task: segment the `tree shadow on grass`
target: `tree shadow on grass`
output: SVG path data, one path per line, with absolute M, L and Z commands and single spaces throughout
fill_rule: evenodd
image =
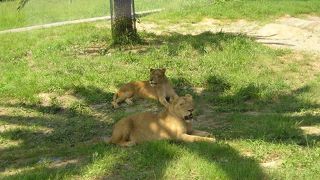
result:
M 96 87 L 92 86 L 77 86 L 72 89 L 73 90 L 75 95 L 80 98 L 84 100 L 87 104 L 91 104 L 106 103 L 111 101 L 113 96 L 113 93 L 108 92 L 108 93 Z
M 174 56 L 174 55 L 178 55 L 181 49 L 181 46 L 188 45 L 189 45 L 198 52 L 201 53 L 205 53 L 208 51 L 207 47 L 209 46 L 215 50 L 219 50 L 219 51 L 223 50 L 223 46 L 221 44 L 227 41 L 232 41 L 232 39 L 236 38 L 239 36 L 234 34 L 228 33 L 221 33 L 203 32 L 203 33 L 196 35 L 189 35 L 191 34 L 183 35 L 178 33 L 174 33 L 167 36 L 165 35 L 164 35 L 160 38 L 166 41 L 168 45 L 169 55 Z
M 303 111 L 311 111 L 320 108 L 320 104 L 304 101 L 298 97 L 304 93 L 308 93 L 310 88 L 306 85 L 289 93 L 281 94 L 276 97 L 259 98 L 260 89 L 252 84 L 250 84 L 245 88 L 240 89 L 239 92 L 232 96 L 228 96 L 221 99 L 220 107 L 215 107 L 217 111 L 230 113 L 229 115 L 229 119 L 232 123 L 230 127 L 230 132 L 234 132 L 227 134 L 222 132 L 222 136 L 225 138 L 260 139 L 275 143 L 275 142 L 282 143 L 291 143 L 303 146 L 316 145 L 316 142 L 320 140 L 320 136 L 309 136 L 302 131 L 300 127 L 306 125 L 310 126 L 319 124 L 320 115 L 310 113 L 303 113 Z M 302 112 L 300 116 L 298 112 Z
M 174 178 L 189 179 L 191 175 L 193 179 L 205 179 L 209 178 L 214 179 L 224 178 L 236 179 L 240 178 L 255 179 L 262 179 L 266 176 L 263 171 L 255 160 L 249 157 L 245 157 L 238 152 L 233 148 L 226 144 L 201 142 L 195 143 L 187 143 L 172 141 L 160 141 L 156 142 L 148 142 L 137 146 L 131 149 L 134 151 L 134 155 L 129 157 L 129 166 L 136 167 L 139 168 L 129 168 L 129 170 L 123 170 L 126 168 L 122 168 L 116 173 L 121 175 L 124 179 L 129 179 L 133 177 L 137 179 L 159 179 Z
M 225 44 L 229 44 L 235 41 L 238 41 L 245 46 L 248 42 L 246 41 L 253 41 L 254 39 L 244 34 L 237 33 L 221 32 L 215 33 L 208 31 L 195 35 L 189 34 L 172 33 L 159 35 L 152 33 L 144 33 L 143 36 L 144 38 L 140 44 L 135 46 L 110 46 L 106 48 L 106 52 L 110 51 L 111 54 L 114 48 L 123 51 L 127 51 L 135 53 L 139 53 L 142 54 L 147 52 L 151 49 L 162 46 L 166 47 L 166 51 L 169 56 L 173 57 L 178 55 L 185 50 L 186 46 L 190 46 L 193 49 L 199 54 L 203 54 L 214 51 L 224 51 Z
M 169 55 L 172 56 L 178 55 L 185 45 L 189 45 L 200 54 L 206 53 L 210 51 L 223 51 L 224 45 L 229 42 L 232 42 L 236 40 L 245 41 L 249 40 L 251 38 L 243 34 L 230 33 L 222 32 L 215 33 L 208 31 L 195 35 L 189 34 L 171 33 L 167 35 L 157 35 L 150 33 L 146 34 L 146 38 L 152 40 L 145 42 L 151 45 L 156 45 L 165 43 L 168 48 Z
M 44 158 L 54 159 L 57 155 L 67 159 L 74 157 L 74 153 L 78 153 L 76 149 L 83 146 L 92 147 L 98 142 L 96 139 L 111 133 L 112 115 L 112 111 L 108 110 L 100 112 L 96 109 L 90 108 L 91 103 L 96 103 L 110 98 L 112 94 L 103 91 L 98 88 L 90 86 L 91 87 L 76 87 L 73 92 L 75 92 L 74 96 L 78 97 L 83 102 L 70 105 L 69 107 L 61 106 L 58 104 L 54 104 L 47 106 L 35 103 L 26 103 L 6 104 L 2 107 L 14 109 L 13 115 L 9 114 L 1 114 L 0 119 L 3 124 L 4 129 L 0 133 L 2 139 L 10 141 L 19 141 L 18 145 L 0 149 L 1 158 L 0 163 L 0 172 L 2 172 L 7 168 L 11 168 L 16 169 L 28 167 L 34 165 L 42 164 L 41 159 Z M 90 152 L 79 153 L 79 156 L 90 156 Z M 105 118 L 99 118 L 102 112 Z M 36 113 L 36 115 L 29 115 L 30 112 Z M 20 112 L 24 114 L 15 113 L 15 111 Z M 6 126 L 10 128 L 6 130 Z
M 221 77 L 215 75 L 208 78 L 204 89 L 200 92 L 196 92 L 192 84 L 185 79 L 174 79 L 173 82 L 183 89 L 178 91 L 183 94 L 190 93 L 195 97 L 200 113 L 206 113 L 208 118 L 205 122 L 197 122 L 204 126 L 208 123 L 209 128 L 219 139 L 258 139 L 274 143 L 286 143 L 295 144 L 303 146 L 315 146 L 320 140 L 320 136 L 310 135 L 304 133 L 300 126 L 312 126 L 320 124 L 320 115 L 305 112 L 320 108 L 320 104 L 309 102 L 301 99 L 301 95 L 310 92 L 310 86 L 306 85 L 290 92 L 277 94 L 278 95 L 271 94 L 262 98 L 261 93 L 265 87 L 256 85 L 251 83 L 246 86 L 241 88 L 235 94 L 223 93 L 231 88 L 231 84 L 226 81 Z M 218 124 L 219 126 L 210 128 L 210 124 Z M 224 123 L 223 127 L 220 126 Z
M 243 176 L 242 172 L 248 171 L 253 172 L 249 175 L 257 178 L 265 176 L 256 161 L 250 158 L 243 157 L 232 148 L 226 145 L 220 144 L 201 143 L 181 144 L 165 142 L 153 142 L 126 149 L 108 145 L 92 139 L 106 135 L 110 135 L 111 130 L 110 122 L 101 121 L 95 116 L 89 113 L 76 109 L 69 109 L 65 107 L 50 106 L 46 107 L 38 104 L 7 104 L 6 107 L 17 108 L 21 108 L 27 111 L 34 111 L 40 113 L 40 116 L 31 117 L 20 115 L 0 115 L 1 122 L 11 125 L 22 126 L 21 128 L 9 130 L 0 133 L 2 138 L 15 141 L 18 140 L 22 142 L 17 146 L 6 148 L 0 150 L 1 158 L 1 171 L 3 172 L 6 168 L 15 169 L 25 169 L 19 172 L 3 177 L 9 179 L 32 178 L 39 178 L 43 179 L 73 176 L 81 176 L 92 168 L 101 161 L 103 164 L 107 164 L 102 173 L 92 174 L 92 176 L 106 176 L 109 178 L 130 178 L 134 177 L 149 178 L 155 177 L 160 178 L 164 177 L 169 164 L 180 158 L 184 158 L 179 155 L 179 149 L 184 148 L 190 155 L 194 154 L 213 166 L 222 169 L 221 173 L 231 177 Z M 96 87 L 78 87 L 74 89 L 75 95 L 86 102 L 88 106 L 93 104 L 102 102 L 101 97 L 108 100 L 111 95 Z M 78 163 L 61 166 L 55 166 L 56 162 L 56 158 L 66 161 L 70 159 L 79 159 Z M 113 117 L 114 111 L 103 109 L 99 113 L 110 113 L 109 117 Z M 103 162 L 106 157 L 112 159 L 113 156 L 117 158 L 111 163 Z M 246 165 L 240 172 L 236 164 Z M 155 175 L 144 173 L 150 170 L 154 171 Z M 34 130 L 29 128 L 33 126 L 39 127 L 40 130 Z M 41 130 L 41 128 L 48 129 L 48 132 Z M 141 172 L 140 167 L 147 171 Z M 216 153 L 222 154 L 216 157 Z M 229 161 L 232 162 L 229 167 Z M 21 155 L 17 155 L 18 151 Z

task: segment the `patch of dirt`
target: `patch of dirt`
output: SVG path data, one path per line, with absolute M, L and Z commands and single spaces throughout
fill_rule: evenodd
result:
M 256 32 L 259 36 L 268 38 L 262 38 L 257 41 L 274 46 L 287 47 L 292 48 L 290 49 L 309 51 L 320 52 L 320 17 L 309 17 L 305 19 L 297 18 L 287 16 L 279 19 L 272 23 L 267 24 L 260 29 Z
M 8 176 L 12 176 L 17 174 L 20 173 L 31 171 L 35 169 L 35 167 L 24 167 L 22 168 L 17 169 L 15 168 L 9 168 L 3 169 L 5 170 L 0 169 L 0 178 L 1 176 L 3 177 Z
M 59 95 L 55 93 L 40 93 L 38 96 L 40 100 L 40 104 L 45 107 L 48 107 L 53 105 L 57 105 L 57 104 L 61 105 L 61 107 L 65 108 L 70 107 L 73 103 L 82 101 L 73 95 L 69 94 Z
M 73 103 L 81 101 L 79 99 L 73 95 L 67 94 L 57 97 L 58 102 L 61 102 L 63 108 L 64 107 L 70 107 Z
M 283 162 L 281 159 L 276 159 L 278 160 L 267 161 L 269 162 L 260 163 L 260 167 L 261 166 L 265 168 L 276 168 L 280 166 Z
M 79 162 L 79 160 L 77 159 L 71 159 L 67 160 L 57 160 L 53 161 L 50 163 L 50 167 L 55 168 L 59 168 L 64 167 L 68 165 L 74 164 L 78 164 Z
M 303 126 L 299 128 L 305 133 L 303 134 L 311 135 L 320 136 L 320 127 L 312 126 Z
M 19 103 L 15 102 L 11 103 L 12 102 L 8 102 L 8 104 L 3 106 L 0 106 L 0 116 L 12 116 L 14 114 L 18 114 L 22 116 L 26 115 L 27 113 L 28 115 L 28 117 L 33 117 L 37 116 L 37 113 L 30 111 L 25 111 L 27 110 L 21 107 L 15 106 Z M 10 107 L 11 106 L 13 107 Z
M 296 50 L 311 52 L 320 53 L 320 17 L 313 16 L 309 16 L 305 18 L 298 18 L 287 16 L 275 20 L 274 22 L 262 26 L 257 22 L 243 20 L 239 20 L 235 22 L 231 22 L 205 18 L 201 22 L 193 23 L 184 23 L 162 26 L 151 22 L 141 23 L 137 25 L 139 29 L 157 34 L 175 33 L 186 34 L 191 34 L 196 35 L 208 31 L 215 33 L 219 32 L 242 33 L 255 38 L 259 42 L 273 47 L 288 48 Z
M 95 56 L 107 54 L 108 48 L 109 48 L 108 44 L 107 44 L 103 42 L 96 42 L 84 47 L 82 47 L 78 45 L 74 45 L 70 50 L 70 54 L 74 54 L 81 57 L 91 56 Z
M 2 124 L 4 125 L 0 125 L 0 133 L 2 133 L 6 131 L 8 131 L 14 129 L 20 128 L 24 128 L 24 126 L 17 125 L 11 124 Z
M 199 87 L 194 87 L 193 86 L 192 91 L 198 95 L 201 95 L 205 90 L 205 88 Z
M 241 154 L 242 155 L 246 157 L 253 157 L 254 155 L 254 153 L 253 152 L 249 150 L 244 150 L 246 151 L 240 152 Z
M 162 26 L 152 22 L 141 23 L 137 25 L 139 29 L 143 29 L 144 31 L 151 32 L 155 34 L 167 34 L 171 33 L 190 34 L 195 35 L 208 31 L 216 33 L 217 32 L 223 32 L 244 33 L 248 33 L 254 30 L 258 26 L 256 22 L 250 22 L 245 20 L 241 20 L 234 22 L 229 22 L 217 20 L 215 19 L 205 18 L 201 21 L 196 23 L 181 23 Z
M 4 108 L 0 107 L 0 116 L 2 116 L 8 114 L 8 112 L 6 108 Z
M 160 29 L 160 25 L 157 24 L 152 22 L 147 22 L 149 23 L 137 23 L 137 28 L 140 30 L 150 32 L 150 30 L 154 33 L 160 35 L 158 34 L 162 34 L 162 31 Z
M 276 168 L 280 166 L 283 162 L 283 161 L 280 156 L 280 155 L 276 153 L 272 153 L 266 156 L 264 161 L 260 163 L 261 166 L 265 168 Z
M 7 124 L 2 124 L 4 125 L 0 125 L 0 133 L 4 133 L 3 132 L 12 130 L 17 129 L 27 129 L 30 127 L 23 125 Z M 35 127 L 37 128 L 33 130 L 36 131 L 40 131 L 45 134 L 50 134 L 54 131 L 53 130 L 52 128 L 44 127 Z
M 41 104 L 43 106 L 47 107 L 51 105 L 52 98 L 57 96 L 57 94 L 51 93 L 41 93 L 37 96 L 40 98 Z
M 14 147 L 17 147 L 23 143 L 23 141 L 21 140 L 17 140 L 13 141 L 13 140 L 8 141 L 10 140 L 0 143 L 0 151 L 4 151 L 6 149 Z

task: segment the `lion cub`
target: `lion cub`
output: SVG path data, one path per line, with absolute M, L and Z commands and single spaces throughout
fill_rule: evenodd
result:
M 178 97 L 165 74 L 166 69 L 150 69 L 150 80 L 148 81 L 143 81 L 131 82 L 124 85 L 123 85 L 113 97 L 113 99 L 112 104 L 114 108 L 118 108 L 119 107 L 118 103 L 125 101 L 128 104 L 133 104 L 132 99 L 136 96 L 142 98 L 149 98 L 158 100 L 161 104 L 167 107 L 170 101 L 177 97 Z
M 157 114 L 152 113 L 148 112 L 141 113 L 129 116 L 122 119 L 116 123 L 113 129 L 112 136 L 108 141 L 109 143 L 116 144 L 122 146 L 130 146 L 139 143 L 147 141 L 165 139 L 174 139 L 188 142 L 203 141 L 212 142 L 216 139 L 208 137 L 204 137 L 211 135 L 208 133 L 203 131 L 193 130 L 190 121 L 193 117 L 192 114 L 194 106 L 191 94 L 185 96 L 176 98 L 169 105 L 165 110 Z

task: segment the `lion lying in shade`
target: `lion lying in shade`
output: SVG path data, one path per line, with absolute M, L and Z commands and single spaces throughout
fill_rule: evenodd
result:
M 187 95 L 185 96 L 179 97 L 173 100 L 173 102 L 168 105 L 165 110 L 157 114 L 149 112 L 140 113 L 126 117 L 117 122 L 114 127 L 112 134 L 112 136 L 108 141 L 109 143 L 116 144 L 122 146 L 130 146 L 147 141 L 155 140 L 168 139 L 180 140 L 188 142 L 203 141 L 212 142 L 216 139 L 208 137 L 210 134 L 203 131 L 193 130 L 190 121 L 193 117 L 192 112 L 193 114 L 194 107 L 193 100 L 191 95 Z

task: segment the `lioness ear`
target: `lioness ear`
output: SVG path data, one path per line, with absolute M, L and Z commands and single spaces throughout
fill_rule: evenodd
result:
M 185 97 L 187 97 L 187 98 L 192 100 L 193 99 L 192 95 L 188 94 L 186 94 Z
M 162 68 L 161 70 L 164 74 L 166 72 L 166 68 Z
M 150 72 L 153 72 L 155 70 L 152 68 L 150 68 Z

